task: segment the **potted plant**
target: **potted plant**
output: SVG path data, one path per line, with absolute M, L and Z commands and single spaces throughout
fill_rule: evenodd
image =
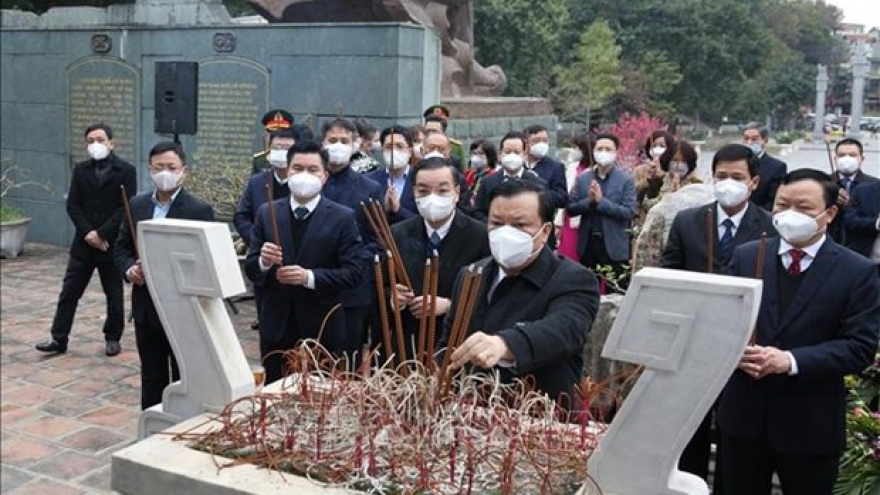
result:
M 25 179 L 26 172 L 21 170 L 15 165 L 3 166 L 0 175 L 0 258 L 16 258 L 23 250 L 31 219 L 25 216 L 21 210 L 7 203 L 7 194 L 14 190 L 33 185 L 49 190 L 49 186 Z M 17 180 L 16 176 L 20 179 L 26 180 Z
M 870 495 L 880 493 L 880 350 L 878 350 L 873 365 L 860 374 L 847 377 L 846 382 L 849 389 L 849 396 L 847 418 L 847 439 L 846 450 L 841 460 L 840 471 L 834 495 Z

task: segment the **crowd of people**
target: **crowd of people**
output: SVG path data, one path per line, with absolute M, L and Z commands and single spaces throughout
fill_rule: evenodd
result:
M 261 351 L 269 383 L 287 374 L 280 352 L 317 337 L 328 350 L 355 361 L 381 344 L 379 314 L 401 314 L 407 356 L 412 357 L 422 318 L 433 318 L 441 330 L 431 344 L 440 350 L 449 340 L 467 266 L 478 266 L 484 281 L 476 293 L 468 337 L 450 353 L 453 369 L 496 370 L 505 382 L 530 376 L 537 389 L 568 404 L 583 373 L 583 348 L 604 291 L 623 290 L 634 265 L 754 277 L 758 265 L 765 285 L 754 344 L 749 345 L 722 395 L 682 455 L 680 469 L 708 478 L 710 444 L 717 424 L 719 446 L 714 493 L 769 494 L 771 476 L 776 471 L 786 494 L 830 494 L 843 444 L 844 376 L 869 366 L 877 349 L 880 317 L 880 180 L 863 172 L 864 148 L 857 139 L 842 139 L 835 144 L 834 175 L 807 169 L 788 171 L 786 164 L 767 154 L 768 130 L 756 124 L 746 127 L 741 142 L 724 145 L 712 156 L 711 183 L 702 184 L 696 173 L 697 150 L 664 128 L 645 136 L 642 164 L 630 171 L 618 164 L 619 137 L 602 131 L 575 138 L 570 163 L 563 164 L 550 155 L 551 133 L 539 124 L 508 132 L 498 143 L 480 138 L 466 150 L 446 133 L 450 114 L 442 104 L 426 109 L 422 125 L 379 128 L 339 117 L 324 122 L 317 135 L 282 109 L 266 114 L 266 150 L 254 156 L 253 171 L 234 217 L 234 228 L 249 247 L 244 271 L 253 283 Z M 50 339 L 35 346 L 44 353 L 66 353 L 76 305 L 96 268 L 107 296 L 106 355 L 118 355 L 124 323 L 122 283 L 133 283 L 132 306 L 137 347 L 141 359 L 142 409 L 161 403 L 163 388 L 180 377 L 173 352 L 151 300 L 119 190 L 124 185 L 133 221 L 162 218 L 213 221 L 213 207 L 186 191 L 187 156 L 180 144 L 161 142 L 148 153 L 152 191 L 136 195 L 135 168 L 113 153 L 113 131 L 103 123 L 85 129 L 85 142 L 90 158 L 75 166 L 66 205 L 76 230 Z M 387 252 L 365 205 L 381 204 L 409 282 L 377 291 L 373 265 Z M 425 263 L 430 258 L 441 264 L 434 299 L 426 300 Z M 640 256 L 633 247 L 641 236 L 653 238 L 654 256 Z

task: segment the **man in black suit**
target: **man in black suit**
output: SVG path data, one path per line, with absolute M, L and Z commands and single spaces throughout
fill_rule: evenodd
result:
M 772 210 L 775 193 L 780 183 L 787 173 L 787 164 L 780 160 L 769 155 L 765 150 L 769 137 L 769 130 L 760 123 L 753 122 L 747 125 L 743 132 L 743 144 L 749 147 L 758 159 L 758 174 L 760 178 L 757 189 L 752 193 L 751 202 L 763 208 L 768 211 Z
M 258 212 L 245 267 L 248 277 L 264 288 L 260 332 L 260 346 L 268 383 L 282 378 L 286 373 L 284 359 L 280 352 L 293 348 L 301 339 L 318 338 L 330 351 L 345 350 L 346 336 L 345 316 L 341 308 L 343 292 L 360 286 L 364 278 L 363 241 L 359 232 L 354 211 L 323 197 L 321 191 L 327 179 L 328 153 L 315 141 L 299 141 L 289 150 L 290 164 L 288 179 L 292 197 L 273 201 L 277 224 L 273 230 L 268 204 L 262 206 Z M 272 239 L 277 228 L 280 239 Z M 326 327 L 321 328 L 323 320 L 328 317 Z
M 385 129 L 380 134 L 384 167 L 368 173 L 367 177 L 378 183 L 381 187 L 384 207 L 389 223 L 394 224 L 418 215 L 410 177 L 413 172 L 410 166 L 413 142 L 411 132 L 403 126 L 396 125 Z
M 553 225 L 553 208 L 546 190 L 532 181 L 510 180 L 492 189 L 488 229 L 492 259 L 483 261 L 483 283 L 477 297 L 466 340 L 451 355 L 451 368 L 456 369 L 469 364 L 481 369 L 497 369 L 503 382 L 532 375 L 537 389 L 560 401 L 563 407 L 569 407 L 583 372 L 583 348 L 599 304 L 598 282 L 591 272 L 566 258 L 555 255 L 545 246 Z M 449 340 L 453 317 L 459 300 L 464 273 L 460 272 L 456 281 L 451 307 L 447 313 L 441 345 L 445 345 Z
M 862 143 L 856 139 L 846 138 L 837 142 L 835 146 L 835 160 L 837 167 L 832 177 L 840 188 L 837 203 L 840 212 L 829 227 L 829 235 L 838 243 L 851 248 L 850 233 L 844 224 L 844 218 L 852 198 L 861 187 L 880 182 L 877 178 L 863 172 L 864 155 Z
M 848 247 L 854 251 L 871 259 L 880 267 L 880 182 L 875 182 L 863 186 L 853 193 L 849 206 L 846 210 L 844 219 L 845 227 L 848 233 Z
M 97 269 L 107 302 L 107 315 L 104 323 L 105 351 L 106 356 L 115 356 L 121 351 L 120 342 L 124 327 L 124 308 L 122 280 L 113 263 L 112 251 L 123 214 L 120 186 L 125 186 L 125 192 L 129 197 L 137 192 L 136 169 L 113 153 L 113 133 L 108 125 L 99 123 L 88 127 L 85 132 L 85 140 L 90 159 L 77 164 L 74 168 L 67 198 L 67 211 L 76 228 L 70 251 L 70 256 L 51 329 L 51 340 L 35 345 L 38 351 L 50 353 L 65 353 L 77 306 L 95 270 Z
M 880 334 L 880 282 L 870 261 L 836 244 L 826 233 L 827 227 L 837 212 L 838 187 L 827 174 L 816 170 L 802 169 L 788 173 L 777 192 L 772 220 L 780 235 L 769 240 L 762 260 L 758 260 L 759 242 L 742 245 L 733 252 L 730 270 L 733 276 L 753 277 L 757 262 L 763 265 L 763 294 L 755 330 L 757 343 L 748 346 L 718 401 L 717 420 L 722 437 L 720 445 L 725 494 L 770 495 L 773 472 L 778 475 L 784 494 L 830 494 L 833 490 L 845 441 L 846 390 L 843 376 L 860 372 L 873 362 Z
M 132 308 L 137 348 L 141 363 L 141 408 L 146 409 L 161 402 L 165 387 L 180 379 L 179 367 L 161 321 L 157 313 L 145 281 L 141 260 L 137 257 L 132 234 L 126 221 L 122 223 L 114 250 L 115 265 L 128 282 L 132 283 Z M 190 194 L 182 188 L 187 173 L 186 155 L 179 143 L 161 142 L 153 147 L 149 154 L 149 171 L 155 188 L 154 192 L 137 195 L 130 202 L 132 218 L 135 223 L 145 220 L 168 218 L 209 221 L 214 221 L 214 211 L 210 205 Z
M 322 191 L 322 197 L 354 210 L 361 236 L 366 245 L 363 262 L 366 268 L 372 262 L 373 256 L 380 252 L 361 205 L 371 200 L 383 202 L 382 186 L 366 176 L 353 170 L 350 165 L 357 135 L 357 130 L 354 124 L 347 119 L 337 118 L 323 124 L 322 129 L 323 148 L 329 153 L 328 177 Z M 370 317 L 370 308 L 376 304 L 376 297 L 373 284 L 372 271 L 368 271 L 367 276 L 360 279 L 356 286 L 345 291 L 342 296 L 342 309 L 345 314 L 346 336 L 345 350 L 350 354 L 360 351 L 367 338 L 366 330 Z
M 456 169 L 446 160 L 439 158 L 429 158 L 419 163 L 419 167 L 413 173 L 413 187 L 419 216 L 399 223 L 392 227 L 392 233 L 413 286 L 409 288 L 401 286 L 400 297 L 393 309 L 403 310 L 403 319 L 408 357 L 412 357 L 412 342 L 418 335 L 418 318 L 429 309 L 423 297 L 425 263 L 433 251 L 437 251 L 440 263 L 437 296 L 434 315 L 437 319 L 437 328 L 442 330 L 443 318 L 449 310 L 455 277 L 461 268 L 490 256 L 486 225 L 463 214 L 455 208 L 460 195 L 460 189 L 456 182 Z M 382 342 L 374 329 L 374 342 Z M 429 344 L 436 349 L 436 341 Z
M 713 256 L 711 273 L 723 272 L 735 247 L 761 238 L 762 234 L 772 236 L 776 234 L 770 213 L 749 203 L 749 198 L 758 185 L 757 164 L 748 148 L 739 144 L 729 144 L 719 149 L 713 157 L 712 168 L 716 201 L 707 205 L 682 210 L 674 218 L 660 263 L 660 267 L 701 272 L 709 272 L 709 242 L 712 244 Z M 704 479 L 708 479 L 713 414 L 710 410 L 682 453 L 679 463 L 679 469 L 698 475 Z M 716 469 L 714 493 L 720 494 L 723 489 Z M 707 218 L 711 219 L 712 230 L 707 233 Z
M 475 199 L 475 205 L 472 217 L 485 222 L 489 218 L 490 199 L 492 191 L 500 184 L 514 178 L 532 181 L 547 190 L 547 182 L 535 172 L 526 168 L 527 143 L 524 134 L 514 131 L 510 131 L 501 139 L 499 147 L 500 151 L 499 160 L 502 166 L 500 171 L 485 177 Z

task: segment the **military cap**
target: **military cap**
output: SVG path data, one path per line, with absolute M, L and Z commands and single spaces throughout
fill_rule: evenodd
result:
M 271 131 L 281 129 L 287 129 L 292 127 L 294 120 L 291 113 L 282 109 L 273 109 L 264 114 L 261 122 L 267 131 Z
M 427 108 L 423 114 L 423 117 L 426 117 L 432 114 L 436 114 L 438 110 L 442 115 L 443 118 L 447 120 L 451 117 L 449 109 L 445 106 L 441 104 L 436 104 Z

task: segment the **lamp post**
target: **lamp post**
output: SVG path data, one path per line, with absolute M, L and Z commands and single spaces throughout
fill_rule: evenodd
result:
M 826 65 L 817 64 L 818 72 L 816 79 L 816 104 L 814 112 L 814 128 L 813 135 L 814 141 L 824 140 L 824 128 L 823 130 L 826 101 L 826 93 L 828 86 L 829 79 Z

